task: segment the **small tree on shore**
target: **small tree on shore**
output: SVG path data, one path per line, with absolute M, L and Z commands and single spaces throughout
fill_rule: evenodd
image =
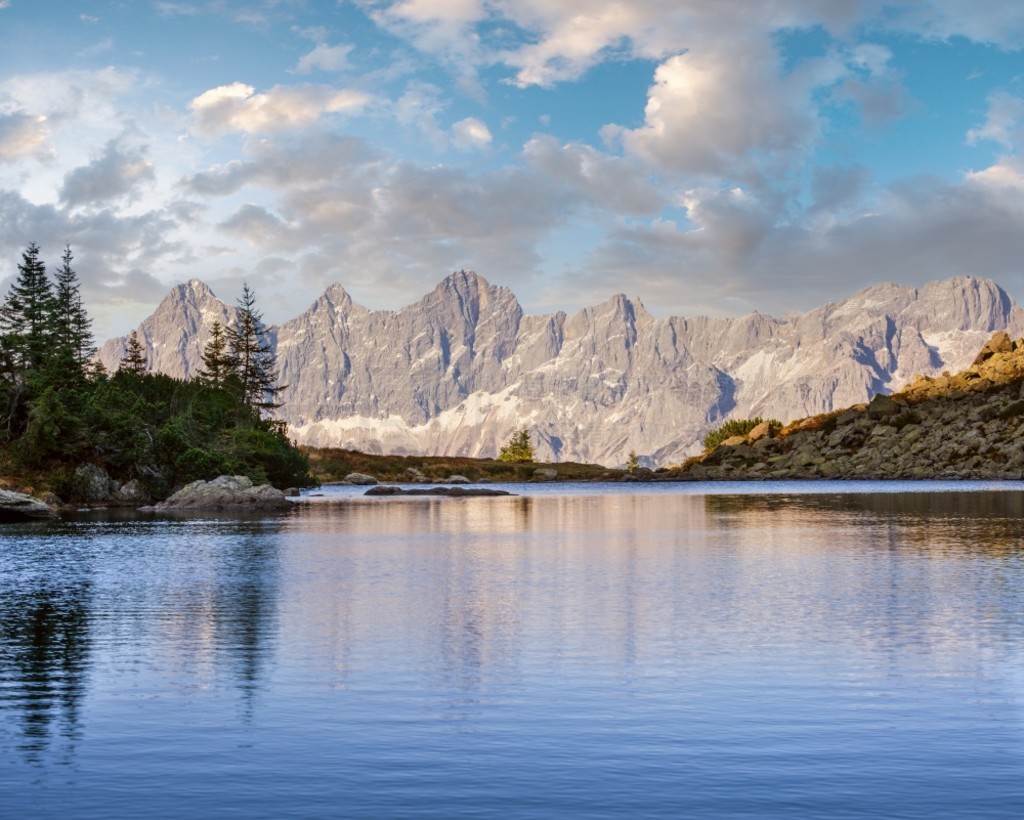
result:
M 285 387 L 278 384 L 276 356 L 271 345 L 267 340 L 261 313 L 255 308 L 255 296 L 247 284 L 243 282 L 243 292 L 237 303 L 237 317 L 234 327 L 228 329 L 226 333 L 230 348 L 234 374 L 238 378 L 242 401 L 256 410 L 271 410 L 281 406 L 273 400 Z
M 529 463 L 534 461 L 534 453 L 527 428 L 521 428 L 513 433 L 507 445 L 501 448 L 498 457 L 499 461 L 515 463 Z
M 0 308 L 0 332 L 6 352 L 17 370 L 37 370 L 47 358 L 53 341 L 54 331 L 53 317 L 55 300 L 52 286 L 46 275 L 45 265 L 39 257 L 40 250 L 35 243 L 31 243 L 23 253 L 17 276 Z
M 202 382 L 213 387 L 223 387 L 228 378 L 234 374 L 234 360 L 230 350 L 227 333 L 219 321 L 215 320 L 211 328 L 211 335 L 204 348 L 202 356 L 203 368 L 197 375 Z
M 148 364 L 144 348 L 139 339 L 137 333 L 134 329 L 130 335 L 126 346 L 126 350 L 120 361 L 119 371 L 126 372 L 138 376 L 146 373 L 148 369 Z
M 96 353 L 91 326 L 92 322 L 86 311 L 81 297 L 78 277 L 71 265 L 73 257 L 69 244 L 65 249 L 60 266 L 55 273 L 54 306 L 53 314 L 54 358 L 61 366 L 69 365 L 84 374 L 86 366 Z

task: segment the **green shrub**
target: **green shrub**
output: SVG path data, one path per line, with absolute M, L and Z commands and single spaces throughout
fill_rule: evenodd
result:
M 749 419 L 732 419 L 727 421 L 719 427 L 708 433 L 704 438 L 702 443 L 706 450 L 711 450 L 718 446 L 727 439 L 739 435 L 746 435 L 765 420 L 760 417 Z M 781 422 L 773 419 L 768 421 L 771 429 L 771 435 L 775 435 L 782 427 Z
M 513 433 L 507 445 L 501 448 L 498 457 L 499 461 L 514 463 L 531 463 L 534 459 L 534 453 L 528 430 L 523 428 Z

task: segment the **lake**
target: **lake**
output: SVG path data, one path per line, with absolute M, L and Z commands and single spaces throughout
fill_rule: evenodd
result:
M 64 523 L 0 529 L 0 816 L 16 818 L 599 817 L 1024 818 L 1024 483 L 813 483 L 790 484 L 523 485 L 509 498 L 362 498 L 360 488 L 330 488 L 278 517 L 240 520 L 212 515 L 175 519 L 133 514 L 85 514 Z

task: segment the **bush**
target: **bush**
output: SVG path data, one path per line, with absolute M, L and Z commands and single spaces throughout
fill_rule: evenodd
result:
M 736 419 L 728 420 L 724 424 L 708 433 L 703 440 L 703 445 L 706 450 L 712 450 L 728 438 L 740 435 L 746 435 L 764 421 L 760 416 L 750 419 Z M 769 421 L 771 435 L 775 435 L 782 427 L 781 422 L 773 419 Z
M 534 454 L 528 430 L 523 428 L 513 433 L 507 445 L 501 448 L 498 457 L 499 461 L 514 463 L 529 463 L 534 461 Z

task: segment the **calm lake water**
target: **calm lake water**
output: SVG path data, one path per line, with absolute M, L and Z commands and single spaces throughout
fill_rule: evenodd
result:
M 398 817 L 1024 817 L 1024 485 L 825 483 L 785 485 L 523 486 L 519 498 L 364 499 L 360 490 L 333 488 L 282 516 L 262 519 L 103 517 L 0 529 L 0 816 L 13 818 Z

